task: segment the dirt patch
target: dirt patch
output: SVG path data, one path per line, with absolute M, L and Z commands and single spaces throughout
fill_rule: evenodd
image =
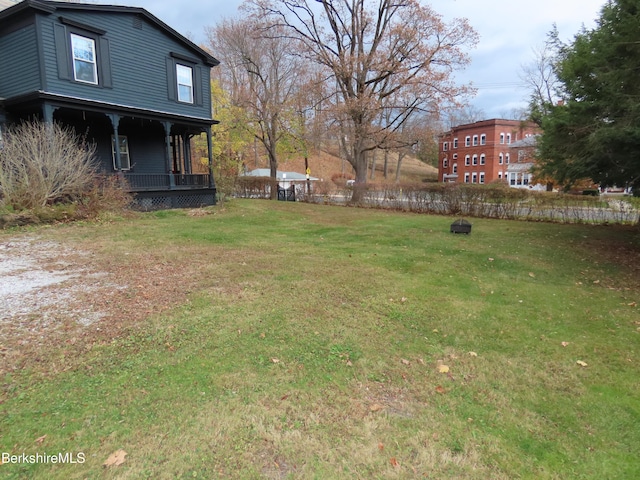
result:
M 198 276 L 186 259 L 167 260 L 157 252 L 143 252 L 115 257 L 96 246 L 63 244 L 36 236 L 19 236 L 0 242 L 0 375 L 23 368 L 37 369 L 47 373 L 74 368 L 80 355 L 100 343 L 108 343 L 115 337 L 136 326 L 141 320 L 185 301 L 187 295 L 198 280 Z

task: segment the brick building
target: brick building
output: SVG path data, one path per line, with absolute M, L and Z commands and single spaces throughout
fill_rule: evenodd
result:
M 512 148 L 512 144 L 539 133 L 538 127 L 530 122 L 515 120 L 491 119 L 468 124 L 460 125 L 439 136 L 439 164 L 438 169 L 439 181 L 448 182 L 485 184 L 497 180 L 507 181 L 507 172 L 511 163 L 519 161 Z

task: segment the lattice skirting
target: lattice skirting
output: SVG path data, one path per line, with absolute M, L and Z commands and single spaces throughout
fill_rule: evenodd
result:
M 211 189 L 204 191 L 200 190 L 194 191 L 176 191 L 154 192 L 140 192 L 135 195 L 135 208 L 145 211 L 181 208 L 197 208 L 205 206 L 215 205 L 216 201 L 216 191 Z

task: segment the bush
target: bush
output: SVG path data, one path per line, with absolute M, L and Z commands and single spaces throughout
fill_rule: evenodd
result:
M 88 144 L 71 130 L 55 124 L 46 124 L 39 122 L 27 122 L 9 129 L 4 136 L 3 147 L 0 151 L 0 190 L 1 202 L 17 211 L 39 208 L 61 202 L 71 203 L 78 200 L 92 188 L 97 168 L 94 144 Z

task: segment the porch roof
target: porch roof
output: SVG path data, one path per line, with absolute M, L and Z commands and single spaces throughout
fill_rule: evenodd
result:
M 59 107 L 68 107 L 87 110 L 104 113 L 110 113 L 143 118 L 165 120 L 187 124 L 203 126 L 209 126 L 219 124 L 219 121 L 209 118 L 182 115 L 158 110 L 153 110 L 140 108 L 71 96 L 62 95 L 51 93 L 44 91 L 38 91 L 24 95 L 12 97 L 4 100 L 4 105 L 8 107 L 29 104 L 36 104 L 49 103 Z

